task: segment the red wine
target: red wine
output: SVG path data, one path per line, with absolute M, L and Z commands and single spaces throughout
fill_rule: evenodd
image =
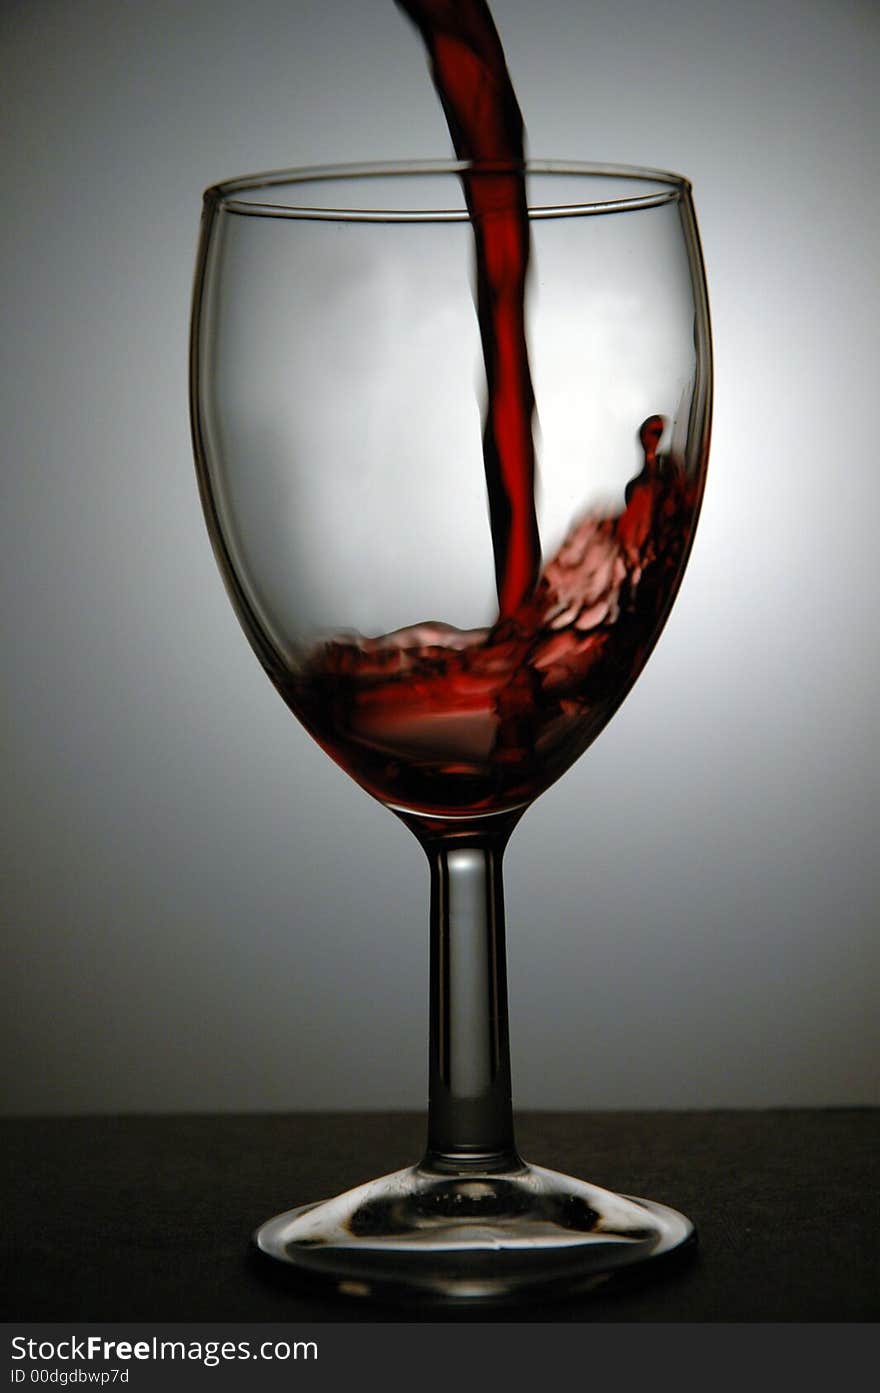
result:
M 534 589 L 540 572 L 541 551 L 534 502 L 535 465 L 532 426 L 534 404 L 525 333 L 525 290 L 530 244 L 524 173 L 524 126 L 498 34 L 485 0 L 396 0 L 420 30 L 428 52 L 434 80 L 458 158 L 476 165 L 462 170 L 461 179 L 475 240 L 477 309 L 488 388 L 484 423 L 483 448 L 500 615 L 510 617 Z
M 626 507 L 617 515 L 591 511 L 576 523 L 517 612 L 487 630 L 461 631 L 440 623 L 417 625 L 380 638 L 330 641 L 317 645 L 285 685 L 283 694 L 315 738 L 356 780 L 385 803 L 439 816 L 497 811 L 529 802 L 565 771 L 592 741 L 622 701 L 648 657 L 672 602 L 696 512 L 696 486 L 677 463 L 657 453 L 663 419 L 651 416 L 640 430 L 645 467 L 626 489 Z
M 609 720 L 642 668 L 669 610 L 689 544 L 696 512 L 696 487 L 675 460 L 658 453 L 665 422 L 650 416 L 640 429 L 644 466 L 628 486 L 620 513 L 589 512 L 573 526 L 558 552 L 543 568 L 534 499 L 533 395 L 525 337 L 525 289 L 529 258 L 529 224 L 525 192 L 523 124 L 497 33 L 484 0 L 396 0 L 422 33 L 457 155 L 464 162 L 460 175 L 474 234 L 478 315 L 488 386 L 484 423 L 484 457 L 500 616 L 491 628 L 464 632 L 442 623 L 423 623 L 383 637 L 319 642 L 278 682 L 290 705 L 325 750 L 378 799 L 404 809 L 442 817 L 486 813 L 527 804 L 570 766 Z

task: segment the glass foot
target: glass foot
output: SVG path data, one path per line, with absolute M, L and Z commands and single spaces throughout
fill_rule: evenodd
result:
M 254 1234 L 258 1250 L 334 1287 L 341 1294 L 379 1299 L 487 1303 L 575 1294 L 605 1283 L 624 1269 L 654 1261 L 695 1243 L 695 1228 L 685 1216 L 659 1203 L 616 1194 L 543 1168 L 524 1164 L 503 1174 L 482 1172 L 448 1175 L 420 1166 L 394 1172 L 329 1200 L 297 1208 L 270 1219 Z

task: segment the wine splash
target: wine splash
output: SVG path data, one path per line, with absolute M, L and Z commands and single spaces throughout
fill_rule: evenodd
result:
M 377 639 L 328 641 L 315 647 L 298 673 L 292 674 L 282 692 L 321 747 L 381 801 L 436 816 L 494 812 L 529 802 L 548 787 L 587 748 L 623 700 L 644 665 L 671 604 L 693 526 L 697 488 L 677 462 L 658 453 L 663 418 L 651 416 L 640 429 L 644 466 L 627 487 L 625 508 L 619 515 L 591 511 L 572 527 L 555 556 L 546 564 L 534 592 L 513 615 L 489 629 L 463 631 L 439 623 L 417 625 Z
M 524 125 L 495 26 L 485 0 L 396 0 L 420 30 L 427 49 L 437 92 L 443 106 L 457 157 L 480 167 L 462 169 L 461 179 L 475 240 L 477 310 L 487 382 L 483 448 L 500 615 L 509 618 L 533 591 L 540 572 L 541 552 L 534 500 L 535 457 L 532 426 L 534 402 L 525 331 L 525 291 L 531 245 L 524 176 Z

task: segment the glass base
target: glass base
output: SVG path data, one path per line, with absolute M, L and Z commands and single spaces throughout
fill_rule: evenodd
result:
M 616 1194 L 543 1168 L 523 1164 L 502 1174 L 478 1171 L 448 1175 L 421 1165 L 389 1174 L 334 1198 L 281 1213 L 261 1226 L 254 1237 L 258 1250 L 345 1294 L 365 1298 L 486 1304 L 578 1294 L 604 1284 L 628 1269 L 669 1256 L 695 1244 L 695 1227 L 685 1216 L 659 1203 Z

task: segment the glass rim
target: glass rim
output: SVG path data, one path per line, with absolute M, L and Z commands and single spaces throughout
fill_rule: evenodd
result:
M 244 198 L 240 195 L 290 185 L 365 180 L 379 178 L 414 177 L 443 174 L 459 175 L 469 170 L 480 175 L 517 174 L 628 181 L 652 187 L 615 198 L 567 199 L 561 202 L 527 204 L 529 219 L 582 216 L 641 210 L 689 198 L 691 182 L 680 174 L 649 167 L 530 158 L 521 163 L 435 159 L 320 165 L 262 172 L 219 182 L 204 190 L 205 207 L 250 216 L 345 222 L 445 222 L 470 221 L 466 208 L 432 209 L 397 207 L 315 206 L 306 202 L 277 203 Z

